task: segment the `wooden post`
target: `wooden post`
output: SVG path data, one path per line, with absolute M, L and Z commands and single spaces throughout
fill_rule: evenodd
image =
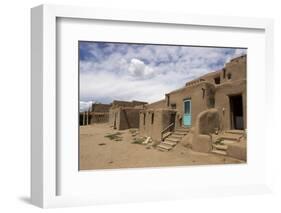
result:
M 89 123 L 88 116 L 89 118 L 89 112 L 87 110 L 86 115 L 86 125 L 90 124 Z

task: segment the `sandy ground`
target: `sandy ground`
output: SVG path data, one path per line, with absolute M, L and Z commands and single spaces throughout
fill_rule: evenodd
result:
M 119 131 L 111 129 L 108 124 L 94 124 L 87 126 L 80 126 L 80 170 L 106 169 L 117 168 L 130 168 L 151 167 L 174 166 L 195 165 L 241 163 L 241 161 L 229 157 L 212 154 L 208 154 L 195 152 L 190 149 L 185 147 L 181 144 L 179 144 L 172 150 L 168 152 L 163 152 L 151 147 L 149 149 L 146 145 L 136 144 L 132 144 L 133 138 L 132 133 L 128 130 Z M 120 132 L 121 141 L 116 141 L 106 137 L 104 135 Z

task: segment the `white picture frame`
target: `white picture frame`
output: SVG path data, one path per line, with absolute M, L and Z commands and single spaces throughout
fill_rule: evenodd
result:
M 266 174 L 266 178 L 259 182 L 252 185 L 247 183 L 239 183 L 231 185 L 222 184 L 217 187 L 211 186 L 207 188 L 198 182 L 192 183 L 193 187 L 182 190 L 172 186 L 168 189 L 162 190 L 155 188 L 153 193 L 149 192 L 145 193 L 138 193 L 132 194 L 132 190 L 127 194 L 120 196 L 116 193 L 111 194 L 107 192 L 102 195 L 58 195 L 59 173 L 61 168 L 58 164 L 59 155 L 57 143 L 57 95 L 57 88 L 60 83 L 57 78 L 56 74 L 57 66 L 57 44 L 56 40 L 57 32 L 57 22 L 58 18 L 70 19 L 81 19 L 107 21 L 129 22 L 142 23 L 151 23 L 160 25 L 175 26 L 197 26 L 209 28 L 245 29 L 254 29 L 263 31 L 265 44 L 264 61 L 265 69 L 262 69 L 263 74 L 266 78 L 265 82 L 266 106 L 271 107 L 273 103 L 272 97 L 269 92 L 273 87 L 272 82 L 273 76 L 273 21 L 269 19 L 246 18 L 236 17 L 223 17 L 196 15 L 155 13 L 143 11 L 128 11 L 67 6 L 42 5 L 31 9 L 31 55 L 32 59 L 31 68 L 31 96 L 32 98 L 31 109 L 31 199 L 32 203 L 43 208 L 52 207 L 83 205 L 88 205 L 100 203 L 108 203 L 150 200 L 173 199 L 202 196 L 219 195 L 247 194 L 269 192 L 271 187 L 271 182 L 270 161 L 265 160 L 270 156 L 268 152 L 262 156 L 265 162 L 265 166 L 261 168 Z M 272 116 L 268 115 L 266 129 L 266 146 L 267 148 L 270 136 L 270 120 Z M 153 170 L 154 173 L 164 171 L 171 171 L 171 168 Z M 138 174 L 146 171 L 138 170 Z M 167 194 L 172 194 L 175 196 L 167 196 Z M 274 113 L 269 110 L 269 114 Z

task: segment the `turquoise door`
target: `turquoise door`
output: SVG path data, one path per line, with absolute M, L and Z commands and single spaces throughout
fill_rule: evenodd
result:
M 187 127 L 191 126 L 191 100 L 189 99 L 185 100 L 184 101 L 184 110 L 183 121 L 183 125 Z

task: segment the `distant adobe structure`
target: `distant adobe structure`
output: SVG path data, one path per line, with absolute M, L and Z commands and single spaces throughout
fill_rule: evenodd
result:
M 109 110 L 111 106 L 111 104 L 105 104 L 97 103 L 93 103 L 91 109 L 91 114 L 90 112 L 91 119 L 91 123 L 105 123 L 109 121 Z
M 134 100 L 130 102 L 126 101 L 114 100 L 112 103 L 108 104 L 97 103 L 93 103 L 89 111 L 80 112 L 80 125 L 87 125 L 97 123 L 108 123 L 115 129 L 122 130 L 130 128 L 139 128 L 139 113 L 141 109 L 143 109 L 147 102 L 138 101 Z
M 132 128 L 139 128 L 139 114 L 140 110 L 144 109 L 144 107 L 147 103 L 148 102 L 136 101 L 130 101 L 132 102 L 124 101 L 114 100 L 111 107 L 109 111 L 109 124 L 115 129 L 122 130 Z
M 91 107 L 88 111 L 82 112 L 80 112 L 80 118 L 79 116 L 80 124 L 81 125 L 86 125 L 94 123 L 107 123 L 109 120 L 109 110 L 111 106 L 111 104 L 93 103 L 92 103 Z

